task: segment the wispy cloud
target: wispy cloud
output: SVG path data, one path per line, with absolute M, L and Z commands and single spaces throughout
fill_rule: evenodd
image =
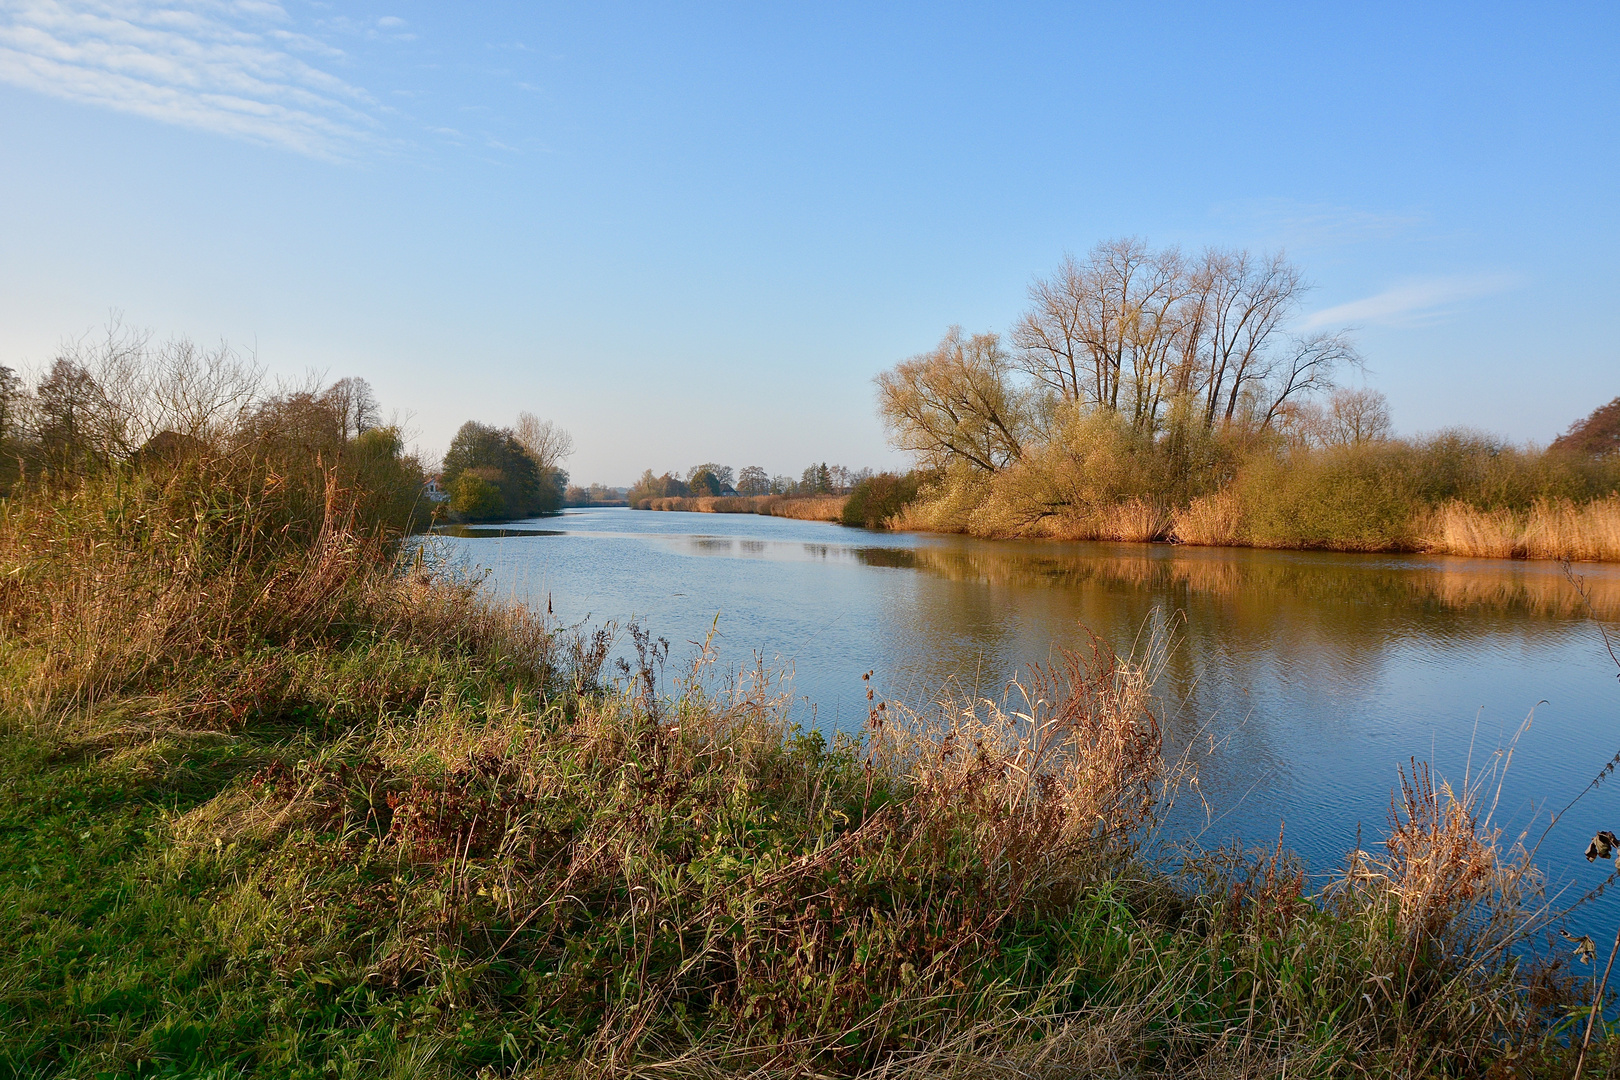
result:
M 382 141 L 379 107 L 367 92 L 315 65 L 342 59 L 342 51 L 293 29 L 283 6 L 263 0 L 0 0 L 0 81 L 67 100 L 139 115 L 163 122 L 218 133 L 321 158 L 344 159 Z
M 1510 274 L 1487 273 L 1428 278 L 1406 282 L 1371 296 L 1330 307 L 1308 315 L 1303 324 L 1306 329 L 1352 324 L 1409 326 L 1434 323 L 1445 319 L 1467 302 L 1508 291 L 1522 283 L 1520 278 Z
M 1223 204 L 1213 207 L 1210 212 L 1216 219 L 1243 224 L 1245 230 L 1262 238 L 1267 245 L 1303 249 L 1333 247 L 1408 235 L 1425 225 L 1427 218 L 1421 213 L 1372 210 L 1325 203 L 1310 203 L 1284 198 L 1262 198 Z

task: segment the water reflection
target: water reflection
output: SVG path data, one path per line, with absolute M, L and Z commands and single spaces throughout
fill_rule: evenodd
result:
M 458 525 L 445 525 L 435 527 L 433 531 L 435 535 L 464 539 L 476 539 L 557 536 L 565 535 L 564 531 L 555 529 L 517 528 L 500 526 Z
M 1279 599 L 1358 609 L 1373 607 L 1494 609 L 1504 615 L 1568 617 L 1585 613 L 1585 604 L 1566 579 L 1560 564 L 1441 557 L 1432 559 L 1230 549 L 1183 548 L 1160 545 L 1041 545 L 948 541 L 920 547 L 855 547 L 852 552 L 866 566 L 924 571 L 958 581 L 1064 589 L 1098 587 L 1116 591 L 1147 591 L 1174 602 L 1196 595 L 1257 600 L 1267 609 Z M 1609 620 L 1620 618 L 1620 577 L 1612 567 L 1583 565 L 1571 568 L 1583 580 L 1598 615 Z
M 722 659 L 745 665 L 755 652 L 794 671 L 804 719 L 853 731 L 867 715 L 860 674 L 875 668 L 882 693 L 923 704 L 944 689 L 993 697 L 1030 662 L 1046 660 L 1057 647 L 1088 648 L 1092 634 L 1126 652 L 1153 618 L 1175 620 L 1182 638 L 1161 686 L 1166 731 L 1177 746 L 1215 746 L 1203 764 L 1202 789 L 1218 816 L 1210 825 L 1195 802 L 1184 805 L 1177 829 L 1269 841 L 1285 819 L 1289 840 L 1319 868 L 1334 864 L 1355 841 L 1358 824 L 1375 836 L 1386 815 L 1396 766 L 1414 755 L 1459 779 L 1536 711 L 1503 790 L 1500 814 L 1524 822 L 1542 801 L 1566 802 L 1620 746 L 1620 686 L 1582 600 L 1557 564 L 1094 544 L 994 543 L 952 538 L 882 535 L 772 518 L 595 510 L 546 520 L 545 539 L 455 538 L 465 558 L 491 568 L 494 587 L 570 619 L 637 619 L 682 647 L 718 624 Z M 1620 819 L 1620 785 L 1606 785 L 1589 796 L 1549 839 L 1549 850 L 1571 848 L 1574 875 L 1590 869 L 1577 857 L 1585 838 Z M 1620 567 L 1577 566 L 1599 617 L 1620 623 Z

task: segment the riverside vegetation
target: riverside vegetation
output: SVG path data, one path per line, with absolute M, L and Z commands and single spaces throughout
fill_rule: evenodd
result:
M 667 644 L 628 627 L 629 660 L 612 663 L 613 628 L 571 630 L 498 600 L 403 537 L 421 477 L 393 437 L 339 431 L 329 400 L 248 395 L 163 454 L 71 453 L 16 483 L 0 511 L 0 894 L 11 932 L 0 939 L 0 1069 L 17 1076 L 868 1075 L 872 1076 L 1563 1075 L 1572 1068 L 1592 986 L 1558 953 L 1529 961 L 1520 947 L 1545 919 L 1530 856 L 1493 827 L 1474 783 L 1454 791 L 1414 764 L 1396 796 L 1386 837 L 1314 891 L 1283 847 L 1194 854 L 1168 846 L 1154 825 L 1185 766 L 1165 759 L 1152 690 L 1168 641 L 1122 659 L 1103 646 L 1033 669 L 1002 705 L 947 700 L 919 715 L 875 701 L 860 740 L 799 731 L 765 671 L 725 678 L 706 649 L 666 680 Z M 1620 1065 L 1602 1024 L 1586 1063 L 1590 1076 Z M 148 423 L 166 423 L 165 390 L 134 402 Z
M 880 410 L 895 446 L 916 456 L 923 480 L 919 495 L 890 525 L 993 537 L 1023 536 L 1366 551 L 1429 551 L 1478 556 L 1620 560 L 1620 400 L 1603 407 L 1546 450 L 1520 448 L 1477 432 L 1456 429 L 1420 439 L 1392 438 L 1387 404 L 1377 392 L 1334 385 L 1343 371 L 1361 362 L 1345 332 L 1287 333 L 1306 288 L 1299 270 L 1282 258 L 1211 250 L 1196 258 L 1123 239 L 1098 245 L 1085 260 L 1070 260 L 1030 288 L 1031 305 L 1006 336 L 950 331 L 936 348 L 878 376 Z
M 832 522 L 841 521 L 847 494 L 872 476 L 870 470 L 853 471 L 842 466 L 808 465 L 798 481 L 786 476 L 771 477 L 762 467 L 748 466 L 735 474 L 731 467 L 708 462 L 687 470 L 684 478 L 668 472 L 658 476 L 648 469 L 628 492 L 627 503 L 634 509 L 716 513 L 744 513 Z

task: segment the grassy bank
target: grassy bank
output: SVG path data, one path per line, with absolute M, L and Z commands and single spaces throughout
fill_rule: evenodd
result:
M 1105 417 L 1089 417 L 995 473 L 955 465 L 939 471 L 890 523 L 899 528 L 965 533 L 992 538 L 1028 537 L 1359 551 L 1427 552 L 1482 557 L 1620 561 L 1620 458 L 1583 458 L 1555 452 L 1518 449 L 1476 434 L 1455 431 L 1424 440 L 1383 439 L 1356 445 L 1313 447 L 1271 437 L 1242 439 L 1232 434 L 1182 448 L 1139 437 Z
M 626 630 L 633 662 L 609 667 L 609 634 L 570 634 L 398 549 L 357 491 L 328 476 L 319 502 L 289 493 L 275 472 L 234 459 L 150 474 L 120 469 L 13 495 L 0 516 L 0 896 L 11 932 L 0 939 L 0 1071 L 27 1076 L 1017 1075 L 1564 1075 L 1582 991 L 1564 964 L 1525 965 L 1513 950 L 1535 906 L 1535 875 L 1470 801 L 1418 775 L 1400 796 L 1387 839 L 1312 895 L 1284 850 L 1181 855 L 1157 840 L 1153 825 L 1178 770 L 1164 758 L 1151 695 L 1163 648 L 1122 660 L 1102 649 L 1031 673 L 1016 710 L 949 702 L 923 718 L 875 702 L 864 739 L 827 741 L 794 728 L 764 672 L 733 682 L 711 678 L 706 657 L 666 674 L 667 644 Z M 1591 1076 L 1614 1061 L 1604 1040 Z
M 814 496 L 806 497 L 775 495 L 747 496 L 660 497 L 642 500 L 635 505 L 637 509 L 715 513 L 747 513 L 807 520 L 835 522 L 840 521 L 847 496 Z

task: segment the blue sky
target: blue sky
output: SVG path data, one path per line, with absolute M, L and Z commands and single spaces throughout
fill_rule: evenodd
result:
M 441 451 L 463 419 L 507 423 L 527 408 L 575 432 L 574 478 L 624 484 L 641 472 L 714 460 L 796 473 L 809 461 L 896 465 L 874 416 L 871 376 L 934 343 L 949 325 L 1005 330 L 1021 310 L 1030 278 L 1104 238 L 1138 234 L 1156 245 L 1284 247 L 1316 284 L 1301 322 L 1351 326 L 1403 432 L 1462 423 L 1541 442 L 1620 391 L 1620 336 L 1613 331 L 1620 245 L 1620 5 L 738 5 L 716 6 L 320 4 L 286 0 L 0 0 L 0 363 L 35 367 L 117 309 L 129 323 L 253 350 L 271 371 L 362 375 L 411 420 L 423 449 Z

